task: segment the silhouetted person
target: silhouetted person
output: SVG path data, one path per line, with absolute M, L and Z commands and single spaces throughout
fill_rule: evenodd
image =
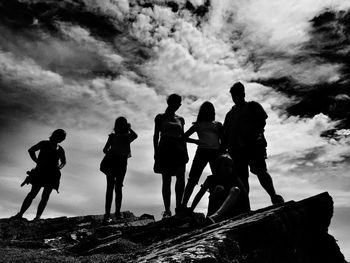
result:
M 44 140 L 33 146 L 28 150 L 30 157 L 37 165 L 30 173 L 30 176 L 27 182 L 32 184 L 31 190 L 24 200 L 19 213 L 18 213 L 12 218 L 18 219 L 22 218 L 24 213 L 30 206 L 33 200 L 37 195 L 42 187 L 43 189 L 42 196 L 37 211 L 36 216 L 34 220 L 39 220 L 46 206 L 52 190 L 54 189 L 58 192 L 61 174 L 60 171 L 66 164 L 66 159 L 64 149 L 58 144 L 65 140 L 66 136 L 66 132 L 62 129 L 56 129 L 49 138 L 49 140 Z M 37 157 L 36 153 L 38 150 L 39 152 Z
M 215 121 L 215 110 L 214 106 L 211 102 L 207 101 L 201 105 L 198 114 L 197 119 L 185 134 L 185 138 L 187 138 L 196 132 L 198 136 L 198 140 L 190 139 L 187 141 L 195 143 L 198 145 L 192 164 L 191 169 L 189 173 L 189 178 L 185 188 L 182 204 L 183 208 L 187 207 L 187 204 L 194 189 L 195 185 L 197 185 L 201 175 L 206 165 L 209 163 L 213 173 L 213 168 L 215 160 L 220 155 L 220 150 L 221 138 L 223 134 L 223 125 L 219 122 Z
M 107 162 L 101 165 L 101 169 L 106 175 L 107 183 L 105 201 L 105 209 L 104 222 L 110 222 L 111 218 L 110 213 L 113 196 L 113 189 L 115 192 L 115 218 L 121 218 L 121 214 L 120 212 L 122 200 L 122 191 L 123 183 L 127 169 L 127 162 L 129 157 L 131 157 L 131 151 L 130 144 L 137 138 L 137 134 L 131 129 L 131 126 L 124 117 L 118 117 L 115 121 L 114 132 L 110 134 L 102 152 L 106 154 L 103 162 Z
M 188 157 L 185 139 L 184 136 L 184 126 L 185 122 L 183 118 L 175 114 L 181 105 L 182 98 L 177 94 L 172 94 L 168 97 L 167 102 L 168 106 L 165 113 L 159 114 L 155 117 L 155 126 L 153 139 L 155 164 L 155 172 L 162 174 L 162 193 L 165 210 L 163 213 L 163 217 L 168 217 L 172 214 L 170 209 L 171 195 L 171 180 L 172 176 L 176 176 L 175 192 L 176 196 L 176 207 L 175 211 L 177 212 L 181 206 L 185 183 L 185 166 L 188 161 Z
M 249 192 L 249 184 L 248 179 L 249 175 L 248 166 L 251 172 L 257 175 L 260 183 L 269 195 L 273 204 L 284 202 L 282 196 L 276 194 L 271 176 L 270 175 L 267 170 L 266 161 L 267 156 L 266 149 L 267 143 L 264 134 L 264 128 L 266 124 L 267 114 L 259 103 L 252 101 L 247 102 L 245 99 L 245 89 L 242 83 L 238 82 L 231 87 L 230 91 L 234 105 L 231 110 L 227 113 L 224 123 L 224 140 L 229 153 L 233 159 L 239 176 L 248 192 Z
M 211 222 L 216 222 L 250 211 L 248 194 L 242 183 L 234 170 L 233 162 L 231 158 L 228 154 L 223 154 L 216 159 L 213 168 L 213 175 L 209 175 L 194 198 L 190 209 L 193 211 L 207 190 L 210 194 L 209 199 L 207 217 Z

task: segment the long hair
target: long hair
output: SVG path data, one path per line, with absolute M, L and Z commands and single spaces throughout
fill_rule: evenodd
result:
M 205 121 L 214 121 L 215 119 L 215 110 L 214 106 L 211 102 L 207 101 L 205 101 L 200 107 L 197 117 L 196 123 L 202 122 Z
M 113 129 L 115 133 L 120 133 L 118 134 L 125 133 L 128 131 L 128 123 L 126 118 L 121 116 L 122 117 L 118 117 L 115 121 L 114 129 Z

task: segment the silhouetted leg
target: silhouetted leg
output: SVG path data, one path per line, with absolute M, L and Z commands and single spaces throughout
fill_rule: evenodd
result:
M 232 209 L 233 210 L 237 200 L 240 191 L 238 187 L 232 187 L 230 190 L 229 194 L 219 209 L 212 215 L 209 217 L 215 222 L 216 222 L 220 221 L 225 218 L 230 214 L 232 213 Z
M 21 207 L 20 211 L 18 215 L 21 217 L 22 217 L 25 212 L 30 206 L 33 200 L 37 195 L 39 192 L 41 188 L 41 186 L 36 185 L 32 185 L 31 191 L 28 194 L 24 200 Z
M 261 185 L 265 190 L 271 197 L 276 195 L 275 189 L 274 188 L 273 181 L 270 174 L 267 171 L 259 174 L 257 174 L 257 176 Z
M 212 193 L 210 193 L 209 199 L 207 216 L 209 216 L 216 212 L 220 207 L 225 199 L 225 194 L 224 187 L 220 185 L 219 185 L 215 187 Z
M 182 202 L 182 206 L 185 207 L 187 206 L 189 200 L 191 195 L 192 195 L 194 188 L 198 182 L 201 175 L 204 169 L 208 162 L 207 157 L 203 154 L 202 154 L 200 150 L 197 150 L 196 154 L 193 160 L 191 168 L 189 174 L 189 178 L 185 189 L 183 198 Z
M 44 191 L 43 189 L 41 200 L 38 206 L 37 213 L 35 218 L 39 220 L 46 206 L 49 199 L 50 195 L 52 191 L 52 188 L 48 187 L 44 187 Z
M 117 217 L 120 213 L 121 206 L 122 202 L 122 186 L 120 185 L 116 185 L 115 188 L 115 213 Z
M 248 194 L 243 184 L 239 178 L 237 178 L 237 185 L 240 190 L 240 193 L 238 197 L 236 206 L 235 207 L 235 215 L 240 215 L 238 214 L 245 213 L 251 211 L 249 198 L 248 195 Z
M 248 163 L 246 159 L 244 158 L 238 158 L 234 159 L 235 170 L 237 173 L 248 195 L 249 195 L 249 176 Z
M 166 173 L 164 174 L 162 174 L 162 193 L 163 201 L 166 213 L 170 211 L 171 191 L 171 175 Z
M 255 154 L 252 155 L 250 159 L 250 169 L 252 173 L 256 174 L 258 178 L 261 185 L 269 195 L 273 204 L 279 203 L 283 203 L 284 201 L 282 197 L 282 196 L 276 194 L 276 193 L 271 175 L 269 174 L 267 170 L 266 159 L 266 149 L 264 148 L 262 149 L 258 149 Z
M 127 157 L 119 157 L 118 162 L 118 168 L 115 181 L 115 213 L 116 217 L 120 217 L 120 212 L 122 201 L 122 190 L 123 184 L 127 169 Z
M 114 177 L 110 175 L 106 175 L 107 183 L 106 191 L 105 202 L 105 216 L 109 216 L 110 214 L 111 207 L 113 196 L 114 183 L 115 181 Z
M 176 175 L 175 193 L 176 195 L 176 207 L 178 210 L 181 206 L 182 201 L 184 192 L 185 184 L 185 164 L 184 166 L 178 169 Z
M 266 171 L 266 172 L 258 174 L 257 175 L 258 178 L 260 183 L 265 190 L 269 195 L 273 204 L 283 203 L 284 201 L 283 197 L 279 195 L 277 195 L 274 187 L 272 178 L 270 174 Z

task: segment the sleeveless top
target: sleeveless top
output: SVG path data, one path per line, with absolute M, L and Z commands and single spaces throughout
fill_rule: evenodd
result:
M 207 121 L 203 122 L 195 123 L 194 125 L 196 129 L 197 134 L 200 141 L 198 148 L 211 149 L 219 149 L 220 147 L 220 136 L 221 130 L 223 126 L 220 122 L 212 121 Z

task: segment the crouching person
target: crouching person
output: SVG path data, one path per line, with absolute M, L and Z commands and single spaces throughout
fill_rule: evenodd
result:
M 208 206 L 207 219 L 210 223 L 214 223 L 250 211 L 248 195 L 242 183 L 234 171 L 233 162 L 229 155 L 223 154 L 218 157 L 215 162 L 215 167 L 212 175 L 208 176 L 195 197 L 191 206 L 191 210 L 193 211 L 207 190 L 210 193 Z

